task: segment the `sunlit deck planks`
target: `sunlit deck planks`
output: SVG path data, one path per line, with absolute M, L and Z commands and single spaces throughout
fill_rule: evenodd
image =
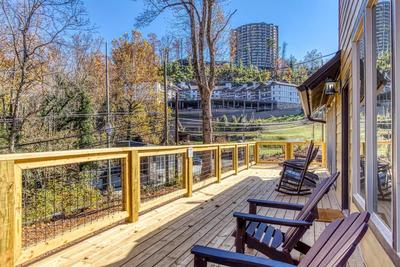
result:
M 235 227 L 235 221 L 232 216 L 232 211 L 248 211 L 246 199 L 252 197 L 281 201 L 304 203 L 307 197 L 287 196 L 274 191 L 276 179 L 280 168 L 256 166 L 248 171 L 244 171 L 235 176 L 224 179 L 221 184 L 213 184 L 194 193 L 192 198 L 182 198 L 140 216 L 139 222 L 134 224 L 126 224 L 115 227 L 37 262 L 32 266 L 191 266 L 194 261 L 189 249 L 195 244 L 201 244 L 234 251 L 234 239 L 231 234 Z M 324 229 L 325 223 L 317 222 L 307 233 L 303 240 L 311 245 Z M 263 209 L 258 213 L 277 217 L 294 218 L 296 212 L 273 209 Z M 318 205 L 323 208 L 338 208 L 337 201 L 332 191 Z M 357 250 L 349 262 L 349 266 L 363 266 L 362 258 Z M 261 255 L 255 251 L 247 250 L 248 254 Z

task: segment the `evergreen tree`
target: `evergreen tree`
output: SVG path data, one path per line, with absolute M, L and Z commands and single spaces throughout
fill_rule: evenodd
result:
M 79 136 L 76 145 L 79 149 L 91 147 L 94 144 L 95 140 L 93 136 L 93 132 L 94 128 L 91 116 L 84 115 L 82 116 L 78 116 L 74 120 L 73 124 Z M 93 114 L 93 109 L 90 96 L 83 90 L 80 90 L 78 94 L 78 105 L 77 114 Z

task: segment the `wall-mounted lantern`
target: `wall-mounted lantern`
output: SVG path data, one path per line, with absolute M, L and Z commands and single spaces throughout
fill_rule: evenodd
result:
M 337 93 L 338 92 L 337 87 L 337 82 L 334 80 L 330 78 L 329 78 L 325 81 L 324 90 L 324 94 L 327 95 L 333 95 Z

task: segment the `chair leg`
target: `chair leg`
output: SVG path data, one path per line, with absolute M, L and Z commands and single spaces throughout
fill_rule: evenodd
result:
M 300 194 L 302 190 L 301 190 L 304 180 L 305 172 L 302 172 L 301 174 L 301 178 L 299 184 L 298 183 L 297 193 Z
M 257 205 L 253 204 L 255 203 L 250 203 L 249 206 L 249 213 L 252 214 L 256 214 L 257 210 Z
M 246 221 L 239 218 L 237 218 L 237 225 L 235 242 L 236 252 L 240 253 L 244 253 L 245 251 L 245 235 Z
M 207 263 L 206 259 L 197 255 L 195 255 L 194 258 L 194 267 L 207 267 Z
M 311 247 L 303 242 L 302 241 L 298 241 L 295 247 L 293 248 L 295 249 L 303 254 L 306 254 L 309 250 Z
M 278 191 L 280 189 L 282 184 L 286 168 L 284 165 L 281 173 L 281 177 L 278 185 Z

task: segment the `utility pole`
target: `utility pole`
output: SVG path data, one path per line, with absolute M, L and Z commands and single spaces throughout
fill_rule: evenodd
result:
M 105 44 L 105 62 L 106 80 L 105 84 L 106 94 L 106 128 L 105 126 L 106 134 L 107 148 L 111 148 L 111 139 L 112 129 L 110 119 L 110 104 L 109 83 L 109 79 L 108 60 L 108 56 L 107 41 Z M 110 190 L 112 186 L 111 161 L 109 160 L 107 161 L 108 165 L 108 171 L 107 180 L 108 178 L 107 184 Z
M 180 90 L 176 89 L 175 98 L 175 145 L 178 145 L 179 141 L 179 133 L 178 129 L 179 117 L 179 91 Z
M 169 143 L 169 138 L 168 119 L 168 99 L 167 76 L 167 68 L 168 54 L 168 50 L 166 47 L 164 50 L 164 70 L 163 74 L 164 78 L 164 120 L 165 138 L 165 142 L 164 140 L 165 145 L 168 145 Z

